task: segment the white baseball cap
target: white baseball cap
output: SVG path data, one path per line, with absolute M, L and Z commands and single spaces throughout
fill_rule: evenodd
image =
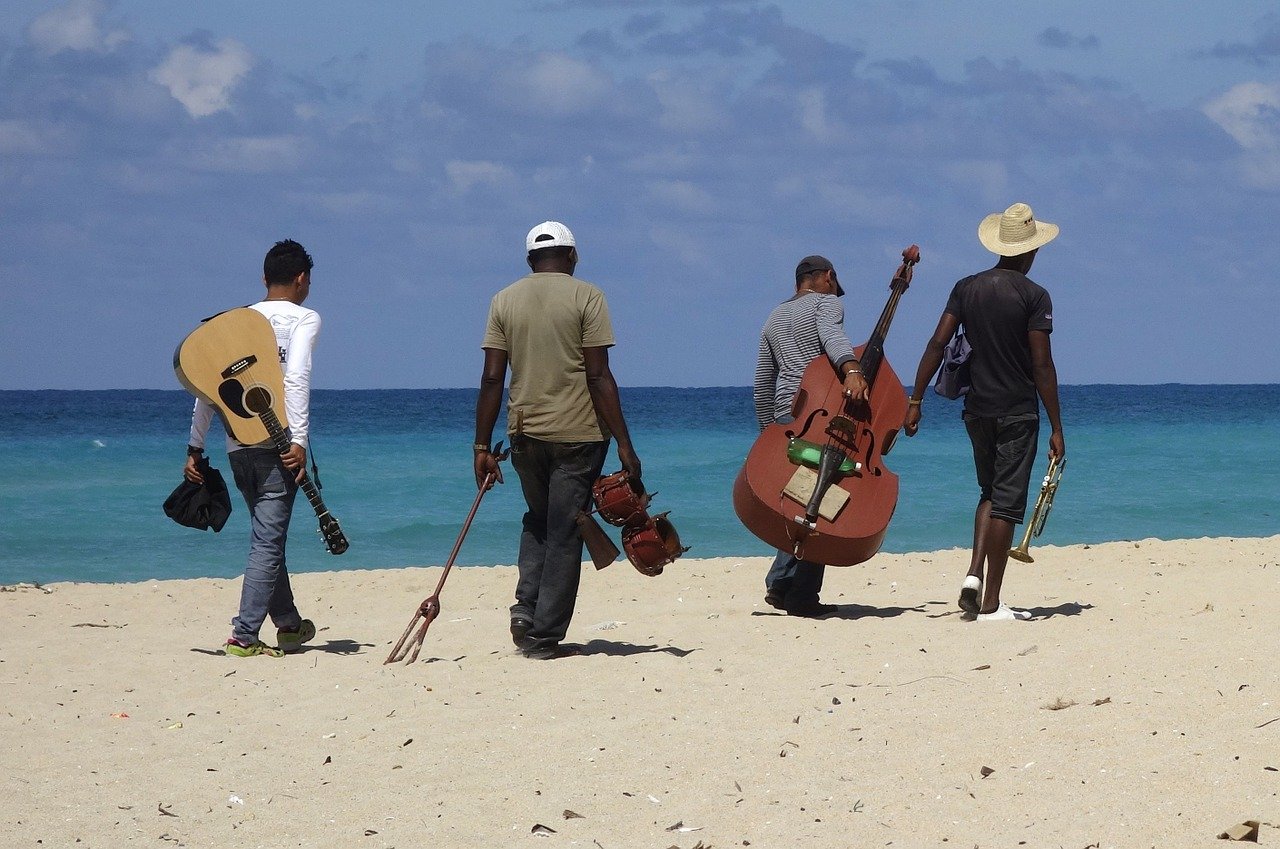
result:
M 573 234 L 566 226 L 559 222 L 549 220 L 539 224 L 530 230 L 526 237 L 526 248 L 528 252 L 553 247 L 572 247 L 576 245 Z

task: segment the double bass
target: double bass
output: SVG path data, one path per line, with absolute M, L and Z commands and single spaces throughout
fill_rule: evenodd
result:
M 866 561 L 878 552 L 898 501 L 898 477 L 883 464 L 883 456 L 890 452 L 907 411 L 907 396 L 902 384 L 884 355 L 883 345 L 901 297 L 910 284 L 914 265 L 919 261 L 919 248 L 913 244 L 902 252 L 903 259 L 890 284 L 891 294 L 868 341 L 855 349 L 868 389 L 868 401 L 852 401 L 844 396 L 842 378 L 824 353 L 808 365 L 792 405 L 793 422 L 765 427 L 752 447 L 733 485 L 734 510 L 747 529 L 772 547 L 791 552 L 801 559 L 833 566 L 850 566 Z

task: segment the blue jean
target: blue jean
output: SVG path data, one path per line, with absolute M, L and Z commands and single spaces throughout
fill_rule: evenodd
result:
M 766 590 L 780 596 L 784 608 L 801 607 L 817 603 L 824 578 L 825 565 L 799 559 L 790 552 L 779 550 L 765 578 Z
M 565 638 L 574 610 L 581 571 L 583 544 L 576 522 L 578 511 L 589 509 L 592 486 L 599 477 L 607 452 L 609 442 L 555 443 L 517 435 L 512 440 L 512 465 L 518 474 L 528 509 L 523 518 L 517 566 L 519 575 L 511 616 L 527 618 L 532 622 L 527 648 L 534 649 L 557 645 Z
M 301 625 L 301 617 L 295 605 L 285 561 L 285 545 L 292 511 L 298 487 L 293 475 L 283 468 L 280 456 L 274 449 L 247 448 L 230 452 L 229 459 L 235 482 L 245 499 L 251 518 L 251 545 L 244 577 L 238 615 L 232 621 L 232 638 L 248 645 L 258 640 L 261 627 L 268 616 L 279 629 L 296 630 Z
M 766 591 L 780 596 L 784 608 L 817 604 L 824 577 L 825 565 L 796 558 L 791 552 L 779 550 L 765 578 Z M 795 420 L 789 415 L 777 416 L 775 422 L 781 424 L 788 424 Z

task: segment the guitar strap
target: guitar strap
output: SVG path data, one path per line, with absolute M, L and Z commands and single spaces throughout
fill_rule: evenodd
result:
M 314 444 L 309 441 L 308 451 L 311 462 L 312 479 L 318 491 L 323 489 L 315 459 Z
M 252 306 L 252 304 L 247 304 L 242 307 L 236 308 L 230 308 L 211 315 L 200 320 L 201 325 L 221 315 L 234 309 L 245 308 Z

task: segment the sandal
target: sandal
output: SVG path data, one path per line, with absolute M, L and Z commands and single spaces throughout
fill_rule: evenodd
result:
M 283 657 L 285 652 L 278 648 L 271 647 L 260 641 L 245 645 L 232 638 L 227 640 L 223 647 L 224 653 L 229 656 L 244 657 L 250 657 L 260 655 L 274 657 Z
M 292 653 L 300 651 L 305 643 L 309 642 L 316 636 L 317 630 L 313 622 L 308 619 L 303 619 L 296 630 L 277 629 L 277 643 L 280 651 L 287 653 Z

